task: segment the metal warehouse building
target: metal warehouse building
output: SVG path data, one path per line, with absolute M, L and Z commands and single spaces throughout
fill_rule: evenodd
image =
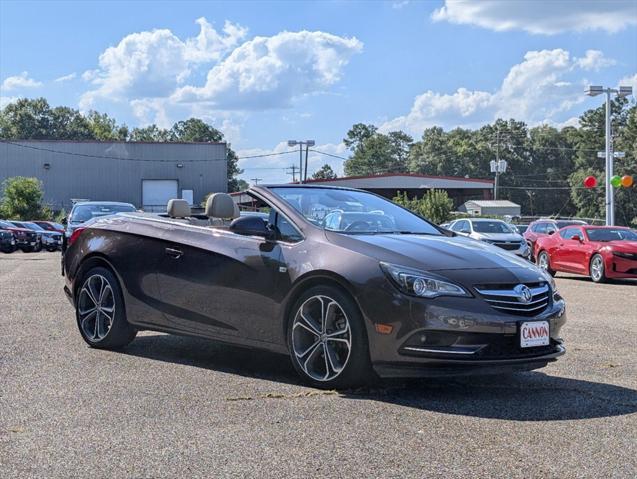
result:
M 172 198 L 184 198 L 193 204 L 199 204 L 208 192 L 227 192 L 227 152 L 225 143 L 163 143 L 75 141 L 1 140 L 0 145 L 0 182 L 15 176 L 36 177 L 43 182 L 45 202 L 55 210 L 64 209 L 69 210 L 75 199 L 129 202 L 148 211 L 165 211 L 167 201 Z

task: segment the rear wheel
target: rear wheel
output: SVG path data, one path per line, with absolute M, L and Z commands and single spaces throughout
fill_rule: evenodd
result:
M 372 374 L 365 328 L 361 314 L 355 302 L 346 294 L 331 286 L 319 286 L 308 289 L 296 302 L 291 312 L 288 330 L 288 344 L 293 365 L 301 377 L 311 385 L 321 388 L 348 388 L 361 385 L 371 379 Z
M 547 252 L 545 251 L 541 251 L 538 256 L 537 263 L 538 267 L 543 270 L 547 272 L 552 276 L 555 276 L 556 272 L 550 267 L 550 258 Z
M 77 293 L 76 304 L 76 315 L 78 327 L 83 338 L 91 347 L 111 349 L 123 347 L 132 341 L 136 335 L 136 330 L 127 322 L 122 293 L 116 278 L 111 271 L 103 267 L 96 267 L 91 269 L 84 275 L 81 286 Z
M 595 254 L 591 259 L 589 270 L 590 276 L 593 282 L 600 283 L 604 282 L 608 279 L 605 274 L 605 270 L 604 261 L 601 255 Z

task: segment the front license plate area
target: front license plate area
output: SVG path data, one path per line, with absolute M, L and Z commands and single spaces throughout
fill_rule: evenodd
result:
M 546 346 L 550 344 L 550 330 L 548 321 L 531 321 L 529 322 L 522 322 L 519 329 L 520 347 L 523 348 L 529 348 L 533 347 Z

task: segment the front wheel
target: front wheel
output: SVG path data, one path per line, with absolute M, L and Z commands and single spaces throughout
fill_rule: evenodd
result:
M 111 271 L 103 267 L 96 267 L 89 270 L 83 277 L 81 286 L 77 293 L 76 304 L 76 313 L 77 323 L 82 337 L 91 347 L 109 349 L 121 348 L 131 342 L 136 337 L 136 330 L 127 322 L 123 298 L 117 279 Z
M 595 254 L 591 259 L 589 271 L 590 276 L 593 282 L 597 283 L 601 283 L 606 282 L 607 278 L 605 274 L 605 270 L 604 261 L 601 255 Z
M 346 294 L 331 286 L 319 286 L 308 289 L 296 302 L 292 309 L 288 329 L 288 344 L 293 365 L 303 380 L 316 387 L 328 389 L 335 388 L 349 388 L 365 384 L 372 376 L 366 332 L 362 316 L 355 302 Z
M 543 251 L 539 253 L 537 263 L 538 267 L 543 270 L 547 272 L 552 276 L 555 276 L 556 272 L 550 267 L 550 258 L 547 252 Z

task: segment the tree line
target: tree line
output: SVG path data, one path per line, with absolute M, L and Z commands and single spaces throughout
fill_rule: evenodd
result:
M 352 153 L 344 165 L 345 176 L 391 173 L 409 173 L 480 178 L 493 178 L 489 162 L 498 158 L 508 161 L 508 171 L 500 176 L 498 198 L 511 200 L 521 205 L 525 214 L 575 216 L 590 218 L 601 218 L 605 217 L 604 192 L 604 159 L 597 156 L 597 152 L 605 149 L 605 111 L 604 106 L 584 112 L 579 118 L 579 127 L 569 126 L 560 129 L 547 125 L 531 127 L 520 121 L 500 119 L 474 130 L 459 128 L 446 131 L 439 127 L 426 128 L 418 141 L 402 131 L 380 132 L 374 124 L 354 124 L 343 140 Z M 614 172 L 618 175 L 635 175 L 637 171 L 637 106 L 624 98 L 618 98 L 612 102 L 612 124 L 614 151 L 624 151 L 625 158 L 616 158 Z M 616 223 L 626 225 L 637 225 L 637 190 L 633 187 L 615 189 Z M 598 179 L 598 187 L 591 189 L 584 188 L 583 180 L 591 174 Z

